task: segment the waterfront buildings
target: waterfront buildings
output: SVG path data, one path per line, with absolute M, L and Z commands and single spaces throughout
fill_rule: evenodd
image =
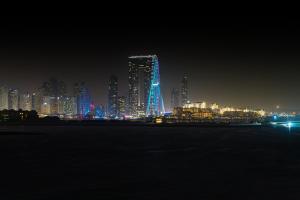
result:
M 258 110 L 245 108 L 235 108 L 226 106 L 222 107 L 215 103 L 208 106 L 206 102 L 197 102 L 193 103 L 189 102 L 181 107 L 174 107 L 172 115 L 174 119 L 183 120 L 186 122 L 195 120 L 224 121 L 239 121 L 237 120 L 243 121 L 260 120 L 267 114 L 263 109 Z

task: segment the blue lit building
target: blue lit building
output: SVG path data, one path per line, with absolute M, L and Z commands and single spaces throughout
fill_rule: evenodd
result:
M 76 83 L 74 86 L 74 95 L 77 99 L 77 114 L 81 116 L 79 117 L 85 118 L 90 112 L 91 97 L 89 91 L 84 82 L 79 82 L 81 83 Z
M 129 57 L 129 90 L 128 99 L 129 113 L 127 113 L 133 117 L 158 116 L 164 114 L 164 106 L 160 88 L 160 77 L 158 57 L 155 55 L 149 55 L 147 56 L 133 56 Z

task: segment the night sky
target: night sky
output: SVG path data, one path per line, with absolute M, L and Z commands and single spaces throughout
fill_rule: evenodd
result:
M 170 92 L 173 87 L 180 88 L 180 82 L 184 73 L 188 74 L 190 82 L 190 100 L 196 101 L 216 102 L 220 104 L 236 106 L 248 106 L 254 108 L 263 108 L 273 111 L 276 105 L 280 105 L 282 110 L 289 111 L 300 111 L 300 20 L 284 17 L 252 17 L 196 16 L 184 17 L 162 16 L 151 17 L 130 16 L 74 17 L 52 17 L 2 17 L 0 27 L 0 84 L 5 84 L 10 87 L 18 88 L 24 92 L 32 92 L 50 77 L 56 77 L 65 81 L 69 86 L 69 91 L 74 81 L 86 81 L 91 91 L 93 99 L 96 104 L 106 104 L 107 98 L 108 79 L 111 74 L 119 76 L 120 95 L 128 95 L 128 62 L 127 57 L 132 55 L 157 54 L 160 62 L 162 92 L 167 109 L 170 103 Z

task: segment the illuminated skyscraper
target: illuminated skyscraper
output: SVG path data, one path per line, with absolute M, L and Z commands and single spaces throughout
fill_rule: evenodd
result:
M 58 108 L 57 108 L 59 116 L 60 115 L 64 115 L 65 114 L 64 105 L 66 97 L 58 97 L 57 100 L 57 104 Z
M 58 115 L 59 113 L 59 102 L 58 102 L 60 98 L 66 96 L 66 84 L 62 81 L 55 78 L 50 78 L 48 81 L 44 82 L 41 89 L 42 89 L 42 95 L 46 97 L 50 97 L 50 114 L 53 115 Z
M 41 114 L 45 115 L 49 115 L 51 114 L 50 110 L 51 112 L 51 107 L 50 103 L 51 101 L 49 96 L 43 96 L 42 99 L 41 103 L 42 101 L 41 110 Z
M 124 96 L 119 96 L 118 99 L 118 114 L 119 118 L 123 118 L 124 117 L 126 113 L 125 114 L 126 110 L 126 97 Z
M 181 86 L 182 86 L 181 89 L 181 106 L 183 106 L 187 103 L 189 99 L 188 98 L 188 78 L 187 74 L 183 74 L 185 75 L 183 76 Z
M 84 82 L 78 82 L 80 83 L 75 83 L 74 88 L 74 96 L 76 97 L 77 101 L 77 114 L 84 118 L 85 117 L 89 114 L 90 110 L 91 99 L 89 91 Z
M 18 110 L 19 108 L 19 91 L 16 89 L 9 89 L 8 104 L 8 109 Z
M 179 93 L 178 89 L 173 88 L 171 92 L 171 110 L 174 110 L 172 109 L 179 106 Z
M 63 110 L 64 114 L 68 116 L 72 116 L 77 115 L 77 101 L 76 97 L 65 97 L 63 101 Z
M 59 114 L 58 109 L 59 108 L 58 103 L 59 97 L 50 96 L 50 114 L 56 116 Z
M 95 109 L 94 113 L 95 117 L 95 119 L 101 119 L 105 117 L 105 114 L 103 106 L 96 106 Z
M 108 95 L 108 114 L 110 118 L 116 118 L 118 115 L 118 78 L 116 76 L 112 75 L 109 80 Z
M 0 86 L 0 110 L 8 109 L 8 95 L 9 91 L 7 87 L 5 86 Z
M 23 93 L 20 97 L 20 109 L 29 111 L 32 110 L 32 96 L 28 93 L 24 94 Z
M 42 89 L 42 92 L 43 96 L 59 97 L 67 95 L 66 94 L 66 84 L 62 81 L 58 80 L 55 78 L 50 78 L 48 81 L 44 82 L 41 89 Z
M 41 113 L 42 99 L 42 94 L 40 89 L 38 89 L 38 91 L 32 94 L 32 110 L 34 110 L 39 114 Z
M 158 59 L 156 55 L 150 55 L 148 56 L 133 56 L 129 57 L 129 103 L 128 101 L 129 109 L 129 114 L 134 117 L 139 117 L 153 115 L 161 115 L 164 111 L 164 107 L 162 97 L 160 91 L 160 83 L 159 66 Z

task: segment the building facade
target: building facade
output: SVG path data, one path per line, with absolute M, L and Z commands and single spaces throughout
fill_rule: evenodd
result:
M 0 110 L 3 110 L 8 109 L 8 98 L 9 94 L 8 96 L 9 91 L 7 87 L 5 86 L 0 86 Z
M 136 117 L 143 115 L 145 116 L 146 114 L 146 106 L 148 98 L 150 88 L 152 68 L 152 56 L 132 56 L 130 57 L 129 58 L 129 105 L 129 115 Z
M 19 91 L 16 89 L 9 89 L 8 104 L 8 109 L 17 110 L 19 109 Z
M 171 92 L 171 110 L 173 110 L 173 108 L 181 106 L 179 104 L 179 93 L 178 89 L 173 88 Z
M 25 94 L 20 95 L 20 109 L 29 111 L 32 110 L 32 97 L 29 93 L 25 93 Z
M 77 104 L 77 114 L 80 115 L 81 118 L 85 118 L 90 112 L 91 98 L 89 91 L 85 83 L 83 82 L 77 82 L 79 83 L 75 83 L 73 93 L 74 91 L 74 97 L 76 98 Z
M 40 90 L 37 90 L 39 91 L 33 93 L 32 96 L 32 110 L 34 110 L 39 114 L 41 114 L 42 98 L 42 95 Z
M 65 116 L 70 117 L 75 117 L 73 116 L 77 115 L 77 101 L 76 97 L 65 97 L 63 101 L 63 112 Z
M 108 117 L 110 118 L 114 118 L 118 117 L 118 78 L 116 76 L 112 75 L 109 80 L 108 93 Z
M 120 118 L 124 118 L 126 114 L 126 97 L 124 96 L 119 96 L 118 99 L 118 117 Z
M 182 77 L 181 88 L 181 106 L 183 106 L 189 101 L 188 96 L 188 78 L 187 74 L 184 74 L 183 79 Z
M 50 96 L 44 96 L 42 97 L 41 114 L 44 115 L 50 115 L 51 113 L 50 105 L 51 106 L 50 102 L 51 100 L 50 101 Z
M 162 98 L 160 90 L 160 80 L 158 59 L 156 55 L 149 55 L 147 56 L 133 56 L 129 57 L 129 94 L 128 98 L 129 100 L 128 105 L 129 115 L 136 117 L 143 117 L 151 115 L 158 115 L 164 112 L 164 107 Z

